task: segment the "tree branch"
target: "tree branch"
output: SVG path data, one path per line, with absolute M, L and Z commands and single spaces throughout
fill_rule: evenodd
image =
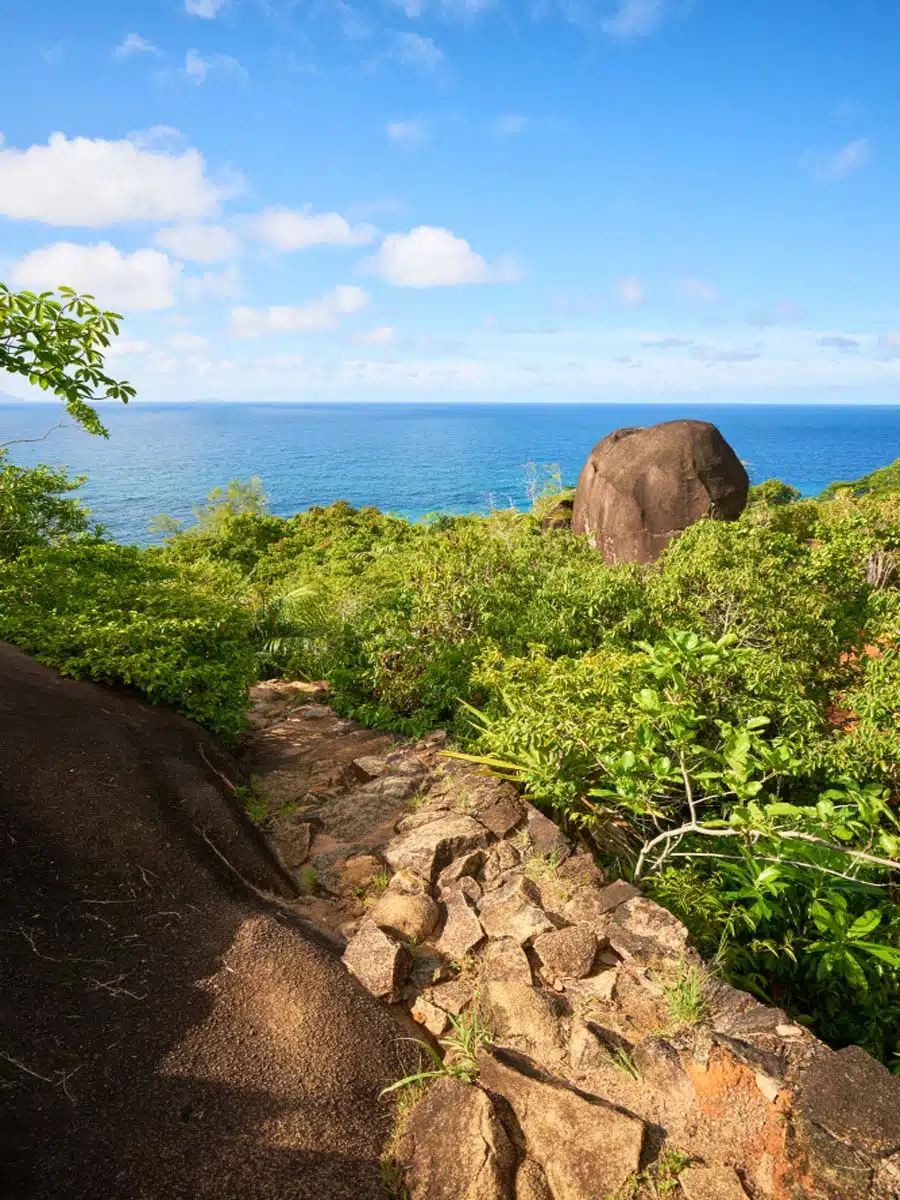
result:
M 60 428 L 72 428 L 69 424 L 62 419 L 43 434 L 38 437 L 15 439 L 0 444 L 0 449 L 4 449 L 12 445 L 41 442 L 47 439 L 51 433 Z

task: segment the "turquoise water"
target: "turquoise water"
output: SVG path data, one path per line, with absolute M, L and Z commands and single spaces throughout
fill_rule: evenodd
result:
M 776 476 L 813 495 L 836 479 L 855 478 L 900 456 L 900 407 L 722 405 L 350 404 L 339 405 L 161 404 L 101 405 L 110 440 L 95 439 L 77 429 L 56 430 L 43 442 L 10 446 L 10 458 L 23 466 L 47 461 L 90 476 L 82 497 L 114 538 L 147 543 L 149 519 L 161 511 L 184 518 L 209 489 L 234 477 L 262 476 L 275 513 L 286 515 L 312 505 L 344 499 L 417 518 L 430 511 L 486 511 L 490 505 L 526 504 L 525 462 L 559 463 L 566 482 L 574 483 L 591 446 L 617 427 L 688 417 L 714 421 L 744 461 L 753 482 Z M 0 403 L 0 442 L 41 435 L 57 418 L 59 412 L 48 404 Z

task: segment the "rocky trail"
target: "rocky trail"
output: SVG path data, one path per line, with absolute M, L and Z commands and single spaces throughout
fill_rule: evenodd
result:
M 785 1015 L 724 984 L 700 961 L 679 921 L 624 882 L 607 882 L 594 863 L 510 786 L 445 755 L 442 733 L 409 745 L 341 719 L 327 706 L 325 685 L 271 683 L 257 686 L 243 760 L 254 781 L 253 808 L 271 848 L 300 891 L 296 909 L 341 951 L 346 968 L 390 1010 L 416 1021 L 421 1039 L 436 1047 L 455 1027 L 490 1030 L 470 1047 L 476 1083 L 448 1077 L 434 1083 L 394 1135 L 389 1175 L 394 1196 L 420 1200 L 630 1200 L 670 1195 L 695 1200 L 786 1200 L 797 1197 L 874 1200 L 900 1197 L 900 1081 L 856 1047 L 834 1053 Z
M 508 785 L 446 755 L 442 733 L 410 745 L 339 718 L 319 685 L 270 682 L 254 689 L 250 731 L 236 757 L 191 723 L 119 690 L 66 680 L 9 646 L 0 645 L 0 981 L 0 1195 L 15 1200 L 404 1200 L 817 1200 L 895 1200 L 900 1194 L 900 1081 L 856 1047 L 834 1053 L 786 1016 L 725 985 L 703 966 L 679 921 L 623 882 L 606 880 L 589 857 Z M 403 1090 L 395 1124 L 383 1090 L 431 1059 L 402 1039 L 413 1035 L 445 1058 L 440 1077 L 426 1089 Z

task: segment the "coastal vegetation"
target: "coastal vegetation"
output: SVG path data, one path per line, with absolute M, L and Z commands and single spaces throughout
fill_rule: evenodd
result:
M 72 493 L 80 482 L 53 468 L 15 468 L 0 449 L 0 635 L 68 675 L 131 686 L 231 739 L 241 731 L 249 684 L 261 677 L 328 679 L 334 708 L 369 725 L 415 736 L 443 726 L 460 753 L 515 782 L 586 845 L 611 875 L 633 879 L 685 921 L 699 946 L 730 981 L 787 1010 L 837 1047 L 855 1042 L 900 1071 L 900 462 L 810 500 L 779 480 L 757 484 L 739 521 L 695 523 L 651 566 L 609 565 L 580 538 L 544 519 L 557 502 L 562 481 L 535 487 L 532 511 L 434 517 L 418 523 L 340 502 L 284 518 L 269 513 L 261 481 L 234 482 L 210 495 L 187 527 L 160 517 L 161 543 L 143 548 L 109 542 Z M 82 298 L 16 297 L 0 291 L 0 364 L 55 392 L 87 430 L 104 432 L 76 378 L 88 391 L 128 399 L 131 389 L 103 373 L 102 349 L 116 319 Z

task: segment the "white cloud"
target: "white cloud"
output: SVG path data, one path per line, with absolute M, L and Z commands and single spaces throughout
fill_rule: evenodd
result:
M 115 141 L 79 137 L 69 140 L 61 133 L 51 134 L 47 145 L 33 145 L 24 150 L 0 146 L 0 215 L 19 220 L 36 220 L 50 225 L 99 228 L 126 221 L 170 221 L 201 218 L 215 213 L 226 190 L 207 178 L 203 156 L 193 148 L 171 154 L 144 147 L 136 137 Z
M 869 138 L 864 137 L 852 141 L 835 152 L 825 157 L 821 163 L 820 174 L 825 180 L 836 181 L 860 169 L 871 159 L 871 144 Z
M 426 73 L 434 72 L 443 61 L 444 55 L 433 39 L 414 32 L 402 32 L 395 35 L 391 55 L 400 62 Z
M 384 345 L 392 343 L 396 337 L 396 330 L 390 326 L 380 326 L 370 330 L 359 333 L 356 338 L 357 341 L 365 344 L 376 345 Z
M 214 19 L 220 10 L 225 6 L 226 0 L 185 0 L 185 10 L 188 14 L 207 19 Z
M 130 357 L 146 354 L 151 348 L 151 342 L 140 340 L 131 340 L 123 338 L 118 338 L 113 340 L 105 352 L 107 357 Z
M 644 300 L 644 289 L 639 279 L 633 276 L 626 276 L 618 279 L 615 286 L 622 302 L 631 307 L 639 306 Z
M 415 148 L 427 144 L 430 139 L 430 133 L 427 125 L 424 121 L 415 119 L 390 122 L 386 128 L 386 133 L 389 140 L 407 148 Z
M 468 242 L 446 229 L 429 226 L 420 226 L 405 234 L 396 233 L 387 236 L 378 252 L 366 264 L 367 268 L 396 286 L 422 288 L 468 284 L 511 281 L 517 275 L 511 264 L 503 263 L 492 266 L 473 250 Z
M 126 310 L 156 310 L 172 307 L 181 268 L 158 250 L 142 249 L 130 254 L 121 252 L 108 242 L 90 245 L 60 242 L 32 251 L 12 267 L 12 278 L 15 285 L 38 291 L 55 289 L 61 285 L 73 287 L 76 291 L 92 293 L 101 307 Z
M 193 302 L 197 302 L 212 298 L 222 297 L 235 298 L 241 293 L 241 281 L 240 274 L 236 266 L 232 264 L 221 271 L 208 271 L 199 275 L 184 277 L 184 289 L 187 299 Z
M 434 13 L 448 20 L 469 21 L 493 6 L 496 0 L 436 0 L 432 0 L 426 5 L 425 0 L 393 0 L 409 19 L 416 19 L 422 16 L 426 6 Z
M 160 57 L 161 52 L 153 43 L 135 33 L 129 33 L 124 37 L 122 42 L 115 48 L 114 57 L 121 59 L 144 53 Z
M 337 328 L 341 316 L 356 314 L 369 304 L 369 295 L 360 287 L 348 285 L 340 285 L 316 300 L 302 306 L 273 306 L 263 309 L 236 307 L 231 310 L 232 330 L 235 337 L 246 339 L 258 338 L 278 333 L 298 333 L 327 332 Z
M 177 259 L 208 263 L 218 262 L 232 257 L 237 253 L 238 241 L 229 230 L 222 226 L 193 223 L 185 223 L 161 229 L 156 235 L 155 240 L 157 245 L 171 252 Z
M 211 74 L 218 74 L 237 79 L 244 79 L 248 78 L 248 73 L 239 61 L 231 56 L 223 54 L 214 54 L 204 58 L 193 49 L 189 49 L 185 57 L 185 63 L 180 73 L 191 82 L 198 86 L 203 85 Z
M 525 118 L 516 114 L 506 114 L 496 119 L 491 123 L 490 130 L 493 135 L 498 137 L 513 136 L 519 134 L 525 126 L 526 122 Z
M 714 303 L 718 298 L 717 290 L 713 285 L 706 281 L 694 278 L 685 278 L 679 281 L 679 288 L 684 296 L 708 304 Z
M 189 332 L 179 332 L 172 335 L 168 341 L 169 348 L 175 351 L 190 353 L 199 353 L 207 350 L 209 346 L 208 339 L 200 335 Z
M 352 246 L 371 242 L 375 231 L 368 225 L 353 226 L 339 213 L 316 213 L 308 209 L 300 211 L 270 207 L 257 217 L 250 218 L 245 224 L 251 236 L 279 250 L 290 251 L 325 245 L 337 245 Z
M 608 18 L 601 23 L 602 30 L 611 36 L 627 39 L 651 35 L 659 28 L 665 18 L 665 0 L 620 0 L 617 10 Z

